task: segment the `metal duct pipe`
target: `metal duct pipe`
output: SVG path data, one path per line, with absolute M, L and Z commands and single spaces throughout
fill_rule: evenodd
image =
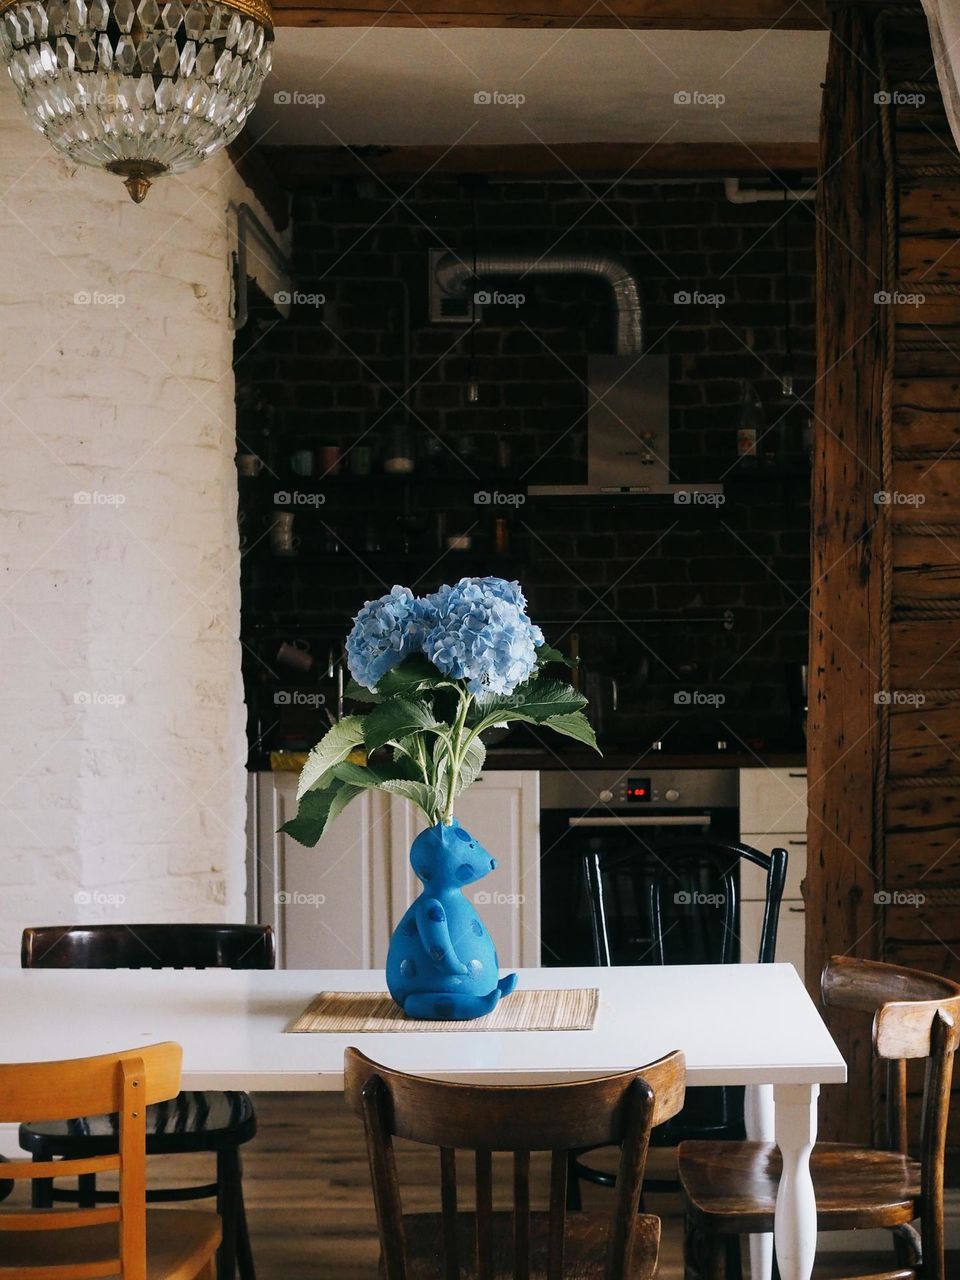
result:
M 462 296 L 476 277 L 516 275 L 589 275 L 605 280 L 612 289 L 616 311 L 616 355 L 640 354 L 643 342 L 643 311 L 636 279 L 623 262 L 609 255 L 575 254 L 556 254 L 539 257 L 517 254 L 481 253 L 477 255 L 475 273 L 473 263 L 464 262 L 449 252 L 437 261 L 436 278 L 440 289 L 451 296 Z

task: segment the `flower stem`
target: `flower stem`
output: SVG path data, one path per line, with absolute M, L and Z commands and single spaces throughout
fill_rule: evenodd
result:
M 457 783 L 465 749 L 462 743 L 463 734 L 473 695 L 460 692 L 460 707 L 450 739 L 448 782 L 448 794 L 443 819 L 443 824 L 449 826 L 452 822 Z

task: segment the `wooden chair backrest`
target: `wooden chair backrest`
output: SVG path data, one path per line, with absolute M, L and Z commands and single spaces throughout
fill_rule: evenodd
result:
M 3 1233 L 13 1231 L 68 1231 L 91 1226 L 116 1224 L 117 1231 L 117 1257 L 91 1271 L 90 1264 L 56 1267 L 57 1280 L 84 1280 L 91 1276 L 119 1275 L 124 1280 L 146 1280 L 146 1189 L 145 1114 L 147 1105 L 172 1099 L 179 1091 L 182 1054 L 178 1044 L 164 1043 L 126 1052 L 59 1062 L 0 1064 L 0 1123 L 67 1120 L 81 1114 L 119 1113 L 119 1150 L 114 1155 L 53 1161 L 13 1161 L 3 1164 L 4 1179 L 23 1180 L 115 1172 L 120 1176 L 118 1204 L 86 1209 L 0 1211 L 0 1260 L 4 1254 Z M 43 1280 L 49 1280 L 50 1269 L 38 1266 L 35 1273 Z M 18 1280 L 29 1280 L 32 1268 L 18 1270 Z
M 639 1202 L 651 1129 L 678 1113 L 684 1103 L 685 1057 L 679 1050 L 641 1069 L 591 1080 L 543 1086 L 472 1086 L 416 1077 L 380 1066 L 352 1047 L 345 1054 L 345 1088 L 347 1103 L 364 1121 L 386 1280 L 406 1280 L 403 1211 L 391 1139 L 399 1137 L 439 1148 L 445 1280 L 458 1280 L 456 1149 L 474 1151 L 476 1176 L 477 1280 L 492 1280 L 491 1227 L 493 1193 L 491 1152 L 513 1152 L 514 1243 L 518 1277 L 524 1275 L 530 1247 L 530 1152 L 551 1152 L 547 1280 L 562 1280 L 568 1151 L 608 1144 L 622 1144 L 607 1251 L 605 1280 L 628 1274 L 637 1228 Z
M 886 1146 L 906 1155 L 909 1142 L 907 1119 L 907 1061 L 926 1060 L 919 1143 L 921 1166 L 921 1231 L 924 1280 L 946 1280 L 944 1229 L 944 1165 L 955 1054 L 960 1043 L 960 985 L 944 977 L 896 965 L 834 956 L 824 969 L 821 984 L 824 1004 L 873 1014 L 873 1043 L 876 1056 L 887 1063 Z
M 80 968 L 85 969 L 170 968 L 199 969 L 203 968 L 274 969 L 276 961 L 275 935 L 271 927 L 245 924 L 98 924 L 26 928 L 22 934 L 21 964 L 23 968 Z
M 605 880 L 626 879 L 632 883 L 632 893 L 622 895 L 626 901 L 633 897 L 646 911 L 652 946 L 644 949 L 644 962 L 661 965 L 681 962 L 679 955 L 690 953 L 691 939 L 696 939 L 694 954 L 716 937 L 710 953 L 696 959 L 711 963 L 737 963 L 740 959 L 740 940 L 737 925 L 741 862 L 756 864 L 765 873 L 765 903 L 757 962 L 774 962 L 780 911 L 785 884 L 788 853 L 779 847 L 766 854 L 746 844 L 707 837 L 676 836 L 651 844 L 642 841 L 627 853 L 613 851 L 609 856 L 594 847 L 581 856 L 588 900 L 595 961 L 600 967 L 633 962 L 629 956 L 618 954 L 609 920 Z M 719 906 L 698 902 L 697 892 L 702 890 L 707 901 L 715 898 Z M 675 954 L 671 954 L 667 939 L 672 934 Z M 706 921 L 719 926 L 708 930 Z

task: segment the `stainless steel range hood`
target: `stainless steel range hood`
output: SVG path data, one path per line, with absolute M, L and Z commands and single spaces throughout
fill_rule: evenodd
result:
M 531 485 L 528 490 L 529 497 L 671 497 L 680 505 L 704 500 L 693 495 L 722 494 L 722 484 L 679 484 L 671 481 L 669 462 L 669 363 L 667 355 L 625 355 L 596 355 L 588 357 L 588 434 L 587 484 L 578 485 Z

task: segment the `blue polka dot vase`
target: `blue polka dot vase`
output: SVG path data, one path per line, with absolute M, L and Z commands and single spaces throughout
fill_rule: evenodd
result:
M 485 876 L 498 865 L 488 852 L 454 819 L 450 825 L 438 824 L 422 832 L 413 843 L 410 856 L 413 869 L 424 889 L 404 915 L 391 938 L 385 975 L 391 996 L 410 1018 L 434 1020 L 470 1020 L 492 1012 L 499 1000 L 514 991 L 517 979 L 515 972 L 501 979 L 495 945 L 465 889 Z

